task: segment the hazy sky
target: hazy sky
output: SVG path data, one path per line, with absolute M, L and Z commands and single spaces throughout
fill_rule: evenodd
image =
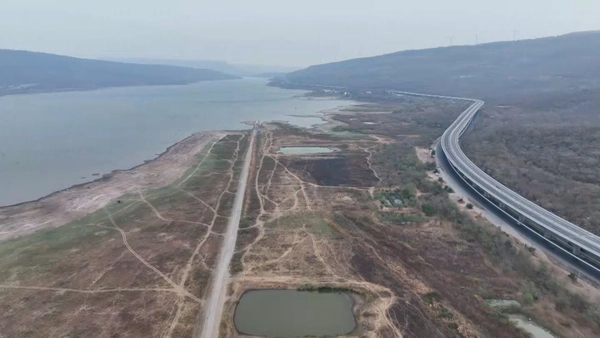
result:
M 403 50 L 449 45 L 451 36 L 454 44 L 473 44 L 478 33 L 480 42 L 511 40 L 515 29 L 518 39 L 562 34 L 575 31 L 600 29 L 600 0 L 507 0 L 497 1 L 475 0 L 303 0 L 103 0 L 99 1 L 79 0 L 0 0 L 0 48 L 35 50 L 84 57 L 129 57 L 195 59 L 215 59 L 238 63 L 302 66 Z

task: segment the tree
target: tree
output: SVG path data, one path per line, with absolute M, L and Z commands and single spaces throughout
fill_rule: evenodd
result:
M 469 203 L 466 205 L 467 209 L 471 209 L 469 210 L 473 209 L 474 205 L 473 207 L 473 204 Z
M 401 194 L 403 198 L 407 200 L 415 197 L 416 195 L 417 190 L 415 186 L 413 185 L 408 185 L 401 190 Z

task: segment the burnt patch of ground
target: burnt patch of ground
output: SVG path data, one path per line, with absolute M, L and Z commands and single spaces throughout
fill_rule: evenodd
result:
M 379 182 L 370 168 L 366 158 L 366 154 L 359 154 L 337 155 L 334 157 L 326 157 L 280 156 L 279 161 L 290 170 L 299 175 L 302 179 L 316 184 L 322 186 L 340 186 L 363 187 L 370 187 L 375 185 Z

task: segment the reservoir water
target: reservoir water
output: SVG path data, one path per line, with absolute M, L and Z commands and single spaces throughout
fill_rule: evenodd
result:
M 200 82 L 194 85 L 115 88 L 92 91 L 6 96 L 0 98 L 0 206 L 13 204 L 35 199 L 76 184 L 95 179 L 94 173 L 104 174 L 116 169 L 127 169 L 155 157 L 169 146 L 197 131 L 249 128 L 239 122 L 250 120 L 286 120 L 293 124 L 308 127 L 316 122 L 314 118 L 291 117 L 287 114 L 306 115 L 350 103 L 346 101 L 323 99 L 310 99 L 298 97 L 303 91 L 287 90 L 266 86 L 267 81 L 263 79 L 243 79 L 228 81 Z
M 285 154 L 301 155 L 308 154 L 315 154 L 330 153 L 335 151 L 335 149 L 324 147 L 281 147 L 278 153 Z
M 333 336 L 347 334 L 353 331 L 357 325 L 352 311 L 353 302 L 350 295 L 345 293 L 322 293 L 307 291 L 285 290 L 256 290 L 246 292 L 241 298 L 236 308 L 234 321 L 237 329 L 244 334 L 257 335 L 269 337 Z

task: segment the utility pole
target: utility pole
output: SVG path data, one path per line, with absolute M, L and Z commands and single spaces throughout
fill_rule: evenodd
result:
M 516 41 L 517 30 L 513 30 L 513 41 Z
M 475 45 L 478 45 L 478 35 L 476 34 L 475 36 L 476 40 Z

